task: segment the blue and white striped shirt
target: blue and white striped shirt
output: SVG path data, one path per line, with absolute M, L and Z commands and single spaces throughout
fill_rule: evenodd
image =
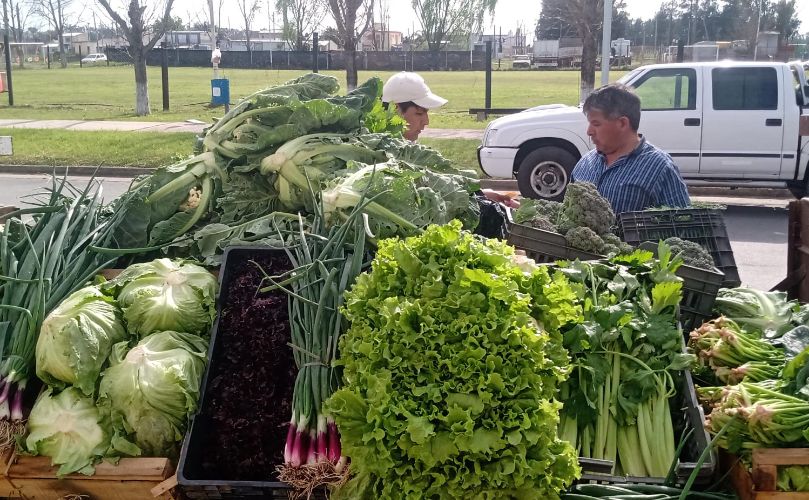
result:
M 608 200 L 616 214 L 647 209 L 660 206 L 685 207 L 691 204 L 686 186 L 670 155 L 641 138 L 640 144 L 629 154 L 621 157 L 608 167 L 605 155 L 595 150 L 590 151 L 578 161 L 572 173 L 573 182 L 589 182 L 596 185 L 600 194 Z

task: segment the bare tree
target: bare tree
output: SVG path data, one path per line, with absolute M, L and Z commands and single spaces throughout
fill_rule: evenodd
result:
M 346 70 L 346 82 L 348 90 L 356 89 L 357 83 L 356 52 L 357 44 L 372 22 L 372 8 L 373 0 L 328 0 L 331 15 L 336 25 L 336 43 L 344 49 Z
M 161 0 L 151 9 L 145 4 L 146 0 L 129 0 L 126 14 L 128 21 L 124 16 L 111 6 L 109 0 L 97 0 L 121 31 L 129 44 L 129 55 L 133 61 L 135 77 L 136 97 L 135 111 L 138 116 L 142 116 L 150 114 L 146 60 L 149 52 L 165 34 L 165 27 L 170 20 L 170 15 L 174 0 Z M 164 22 L 154 22 L 160 18 Z
M 551 19 L 557 19 L 574 28 L 582 41 L 582 50 L 580 92 L 580 99 L 584 100 L 594 90 L 597 49 L 597 38 L 600 34 L 603 18 L 604 0 L 543 0 L 543 15 Z
M 325 0 L 279 0 L 276 4 L 278 9 L 282 11 L 285 24 L 283 31 L 283 35 L 286 42 L 295 50 L 305 50 L 305 45 L 307 41 L 311 39 L 312 33 L 318 29 L 327 13 L 328 7 Z
M 459 37 L 468 36 L 469 30 L 481 25 L 484 13 L 493 13 L 498 0 L 412 0 L 412 5 L 422 28 L 421 32 L 431 52 L 438 53 L 446 42 Z
M 260 4 L 260 0 L 237 0 L 238 7 L 244 21 L 245 33 L 247 48 L 251 60 L 252 62 L 251 31 L 251 27 L 255 18 L 255 17 L 261 8 Z
M 73 0 L 34 0 L 34 6 L 36 13 L 46 20 L 53 28 L 59 44 L 60 63 L 62 68 L 67 68 L 67 55 L 64 46 L 64 33 L 66 24 L 66 13 L 71 7 Z

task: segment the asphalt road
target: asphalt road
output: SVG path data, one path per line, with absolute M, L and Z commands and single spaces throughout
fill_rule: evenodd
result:
M 767 199 L 744 200 L 745 205 L 761 205 L 759 206 L 739 206 L 740 200 L 733 194 L 728 192 L 725 221 L 742 282 L 746 285 L 765 290 L 769 290 L 784 278 L 786 273 L 787 231 L 787 211 L 782 208 L 770 208 L 769 206 L 785 206 L 786 202 L 782 199 L 767 200 Z M 22 206 L 25 197 L 50 185 L 50 177 L 42 175 L 0 175 L 0 206 L 7 205 Z M 131 179 L 123 178 L 101 178 L 105 200 L 111 200 L 127 189 Z M 88 182 L 86 178 L 73 177 L 71 182 L 78 187 L 83 187 Z M 712 197 L 713 201 L 722 201 L 722 197 Z

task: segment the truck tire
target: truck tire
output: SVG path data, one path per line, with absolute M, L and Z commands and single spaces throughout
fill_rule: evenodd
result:
M 561 201 L 567 186 L 571 179 L 571 173 L 577 161 L 576 157 L 568 151 L 562 148 L 554 146 L 543 146 L 529 153 L 520 163 L 517 173 L 518 186 L 522 196 L 529 198 Z

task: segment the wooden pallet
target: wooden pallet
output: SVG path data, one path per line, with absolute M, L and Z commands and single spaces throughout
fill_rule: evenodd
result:
M 722 460 L 729 466 L 731 480 L 740 500 L 809 500 L 809 492 L 786 492 L 776 491 L 777 475 L 778 466 L 801 465 L 809 465 L 809 449 L 805 448 L 785 449 L 762 449 L 752 450 L 752 467 L 751 471 L 734 456 L 725 454 Z
M 19 456 L 15 454 L 6 459 L 0 489 L 0 497 L 12 499 L 39 500 L 54 500 L 77 495 L 87 500 L 146 500 L 156 498 L 162 500 L 176 499 L 171 489 L 177 484 L 173 465 L 168 458 L 122 458 L 116 466 L 104 461 L 96 465 L 95 475 L 90 476 L 72 474 L 59 479 L 56 476 L 57 467 L 51 466 L 49 457 Z

